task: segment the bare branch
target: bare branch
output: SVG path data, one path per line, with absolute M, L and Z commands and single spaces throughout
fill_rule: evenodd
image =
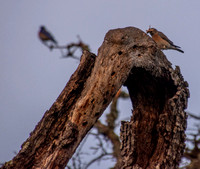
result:
M 189 112 L 187 112 L 190 117 L 191 115 L 191 117 L 196 119 L 199 120 L 200 120 L 200 116 L 195 115 Z

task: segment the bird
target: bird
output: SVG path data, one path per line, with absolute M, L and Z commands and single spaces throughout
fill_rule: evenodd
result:
M 45 42 L 49 41 L 55 44 L 56 46 L 57 44 L 57 42 L 51 34 L 46 30 L 45 26 L 41 26 L 39 31 L 38 34 L 38 35 L 41 40 L 41 41 L 45 43 Z
M 171 49 L 176 50 L 182 53 L 184 53 L 184 51 L 179 48 L 182 48 L 176 45 L 174 45 L 174 43 L 170 40 L 169 39 L 166 35 L 154 28 L 150 28 L 146 31 L 148 35 L 149 32 L 150 34 L 151 35 L 153 40 L 155 41 L 159 48 L 164 50 Z

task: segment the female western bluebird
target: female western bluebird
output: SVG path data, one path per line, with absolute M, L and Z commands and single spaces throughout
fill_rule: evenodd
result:
M 181 50 L 179 46 L 174 45 L 172 41 L 168 39 L 168 37 L 161 32 L 160 32 L 154 28 L 149 28 L 146 32 L 151 34 L 152 38 L 157 44 L 160 49 L 171 49 L 176 50 L 182 53 L 183 53 L 185 52 Z

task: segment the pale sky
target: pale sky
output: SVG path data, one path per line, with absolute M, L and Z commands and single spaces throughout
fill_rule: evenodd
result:
M 42 117 L 45 111 L 49 109 L 60 93 L 78 65 L 78 61 L 71 59 L 61 59 L 59 51 L 50 52 L 39 40 L 37 35 L 40 25 L 45 25 L 50 32 L 53 33 L 59 44 L 64 45 L 68 43 L 77 41 L 77 35 L 80 35 L 83 41 L 90 45 L 93 53 L 97 54 L 98 49 L 102 43 L 106 32 L 110 29 L 121 28 L 129 26 L 134 26 L 144 31 L 151 25 L 166 34 L 176 45 L 181 46 L 185 53 L 183 54 L 173 50 L 164 52 L 173 65 L 179 65 L 185 80 L 188 81 L 191 96 L 189 100 L 188 111 L 199 114 L 200 110 L 199 104 L 200 102 L 200 79 L 199 75 L 200 69 L 199 65 L 200 61 L 199 53 L 200 43 L 200 35 L 199 31 L 200 27 L 200 0 L 194 0 L 190 1 L 186 0 L 170 0 L 166 1 L 162 0 L 100 0 L 87 0 L 83 1 L 73 0 L 58 0 L 41 1 L 37 0 L 1 0 L 0 3 L 0 90 L 0 162 L 8 161 L 14 157 L 13 151 L 18 151 L 21 145 L 27 138 L 36 125 Z M 120 106 L 121 110 L 126 113 L 126 117 L 131 115 L 131 108 L 129 102 L 121 102 Z

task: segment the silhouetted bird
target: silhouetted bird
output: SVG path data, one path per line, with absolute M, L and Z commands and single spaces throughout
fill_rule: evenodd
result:
M 52 42 L 56 45 L 57 45 L 57 42 L 51 34 L 46 30 L 44 26 L 41 26 L 40 29 L 39 34 L 38 32 L 39 37 L 42 41 L 43 42 L 51 41 Z
M 181 50 L 179 46 L 174 45 L 172 41 L 168 39 L 168 37 L 161 32 L 160 32 L 154 28 L 149 28 L 146 32 L 151 34 L 152 38 L 157 44 L 160 49 L 171 49 L 176 50 L 182 53 L 183 53 L 185 52 Z

